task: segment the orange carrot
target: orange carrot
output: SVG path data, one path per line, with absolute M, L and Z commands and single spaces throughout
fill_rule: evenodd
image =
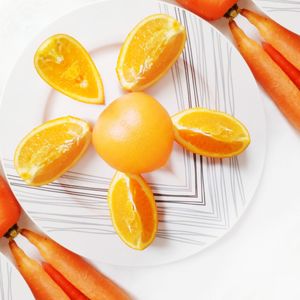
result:
M 51 278 L 43 269 L 41 265 L 37 262 L 26 255 L 23 250 L 19 248 L 15 241 L 10 241 L 9 246 L 17 264 L 19 270 L 29 286 L 36 300 L 71 300 L 63 291 Z
M 253 12 L 246 9 L 241 10 L 241 14 L 249 20 L 259 31 L 262 37 L 278 51 L 292 64 L 298 69 L 300 70 L 300 36 L 294 32 L 290 31 L 277 23 L 273 20 L 267 17 L 258 14 Z
M 98 271 L 81 257 L 60 245 L 51 239 L 28 230 L 25 229 L 20 233 L 24 236 L 38 249 L 42 257 L 49 263 L 71 283 L 83 293 L 84 295 L 92 300 L 126 300 L 130 299 L 128 295 L 125 292 L 109 279 Z
M 235 0 L 177 0 L 177 2 L 181 4 L 184 7 L 190 10 L 196 14 L 208 20 L 215 20 L 220 18 L 224 16 L 227 11 L 235 4 L 239 1 Z
M 68 281 L 56 270 L 49 264 L 44 262 L 45 263 L 42 263 L 43 268 L 50 277 L 58 284 L 69 297 L 72 300 L 90 300 L 84 295 L 75 287 Z
M 257 80 L 263 87 L 292 124 L 300 131 L 300 91 L 296 86 L 274 61 L 269 56 L 258 43 L 248 37 L 237 25 L 235 21 L 231 21 L 229 25 L 234 38 L 240 51 L 253 73 Z
M 0 238 L 4 236 L 17 222 L 20 216 L 21 212 L 21 208 L 10 188 L 4 179 L 0 176 Z
M 264 49 L 269 55 L 280 67 L 288 76 L 295 84 L 300 90 L 300 71 L 296 68 L 288 61 L 275 49 L 269 44 L 268 43 L 264 43 L 262 44 Z

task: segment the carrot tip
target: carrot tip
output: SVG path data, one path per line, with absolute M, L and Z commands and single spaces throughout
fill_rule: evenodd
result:
M 15 241 L 14 240 L 10 240 L 9 242 L 9 246 L 10 248 L 15 247 L 17 247 L 17 245 Z
M 30 231 L 26 229 L 21 229 L 20 232 L 20 234 L 27 238 L 30 234 Z
M 240 10 L 240 14 L 244 16 L 248 14 L 250 11 L 248 9 L 244 9 L 244 8 Z
M 231 20 L 230 19 L 229 24 L 230 29 L 234 29 L 239 27 L 238 26 L 237 23 L 233 20 Z

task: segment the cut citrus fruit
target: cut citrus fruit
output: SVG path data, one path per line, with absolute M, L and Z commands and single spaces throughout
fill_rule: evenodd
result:
M 247 148 L 250 142 L 250 137 L 248 131 L 244 125 L 235 118 L 225 113 L 201 108 L 194 108 L 179 113 L 173 116 L 172 118 L 175 129 L 175 138 L 178 143 L 190 151 L 194 153 L 210 157 L 215 157 L 220 158 L 231 157 L 239 154 Z
M 174 133 L 172 121 L 168 113 L 157 100 L 143 92 L 135 92 L 124 95 L 111 103 L 100 115 L 94 127 L 93 134 L 93 144 L 98 154 L 109 164 L 114 168 L 120 171 L 127 173 L 139 174 L 152 171 L 165 165 L 169 158 L 174 144 Z
M 134 91 L 142 90 L 151 85 L 161 78 L 171 67 L 180 55 L 184 47 L 186 39 L 186 35 L 185 28 L 175 19 L 170 16 L 163 14 L 156 14 L 148 17 L 141 21 L 128 35 L 122 47 L 119 55 L 116 69 L 119 80 L 122 87 L 127 90 Z
M 155 200 L 151 189 L 141 176 L 137 175 L 128 175 L 117 171 L 111 183 L 108 194 L 108 201 L 113 224 L 116 231 L 120 238 L 130 247 L 137 250 L 142 250 L 149 246 L 153 241 L 157 232 L 158 220 Z
M 80 119 L 69 116 L 63 117 L 49 121 L 33 129 L 20 143 L 15 151 L 14 162 L 16 170 L 21 178 L 29 185 L 38 186 L 52 182 L 59 177 L 74 165 L 80 158 L 86 150 L 91 141 L 91 129 L 88 123 Z
M 58 34 L 50 37 L 42 43 L 36 52 L 34 59 L 35 68 L 41 77 L 52 87 L 62 93 L 76 100 L 87 103 L 94 104 L 104 104 L 104 93 L 102 81 L 99 73 L 89 54 L 79 42 L 70 36 L 63 34 Z

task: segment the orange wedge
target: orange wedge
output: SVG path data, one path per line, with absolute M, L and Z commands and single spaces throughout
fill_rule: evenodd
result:
M 59 177 L 69 169 L 74 166 L 86 150 L 91 140 L 91 129 L 88 123 L 80 119 L 70 116 L 63 117 L 49 121 L 31 131 L 20 143 L 15 151 L 14 162 L 15 168 L 21 178 L 28 184 L 34 186 L 40 186 L 51 182 Z
M 199 108 L 194 108 L 179 113 L 173 116 L 172 118 L 175 129 L 175 138 L 178 143 L 190 151 L 194 153 L 210 157 L 222 158 L 235 156 L 243 152 L 247 148 L 250 143 L 250 137 L 247 128 L 239 121 L 235 118 L 225 113 Z
M 116 70 L 121 85 L 125 90 L 134 91 L 142 90 L 151 85 L 161 78 L 171 67 L 180 55 L 184 47 L 186 39 L 186 35 L 185 28 L 175 19 L 170 16 L 163 14 L 156 14 L 148 17 L 141 21 L 128 35 L 121 49 L 118 59 Z
M 108 201 L 113 224 L 116 231 L 120 238 L 130 247 L 137 250 L 143 250 L 151 244 L 155 237 L 157 231 L 158 221 L 156 205 L 153 194 L 150 188 L 141 176 L 137 175 L 128 175 L 117 171 L 111 183 L 108 194 Z
M 91 104 L 104 104 L 104 93 L 102 81 L 99 73 L 91 57 L 82 45 L 76 39 L 64 34 L 58 34 L 50 37 L 42 43 L 36 52 L 34 59 L 35 68 L 43 80 L 44 80 L 51 86 L 58 91 L 76 100 Z

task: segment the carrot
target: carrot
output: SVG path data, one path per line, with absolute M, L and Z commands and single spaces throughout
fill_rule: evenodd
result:
M 109 279 L 98 271 L 80 256 L 68 250 L 51 239 L 28 230 L 25 229 L 20 232 L 24 236 L 38 249 L 42 257 L 58 271 L 71 283 L 83 293 L 84 295 L 92 300 L 127 300 L 131 298 L 120 288 Z
M 68 300 L 70 299 L 56 283 L 51 279 L 49 275 L 45 272 L 40 264 L 34 260 L 28 257 L 21 248 L 19 248 L 15 241 L 10 241 L 9 244 L 12 253 L 15 259 L 18 268 L 24 278 L 29 286 L 36 300 Z
M 285 28 L 271 19 L 253 12 L 246 9 L 242 9 L 241 14 L 249 20 L 259 31 L 261 35 L 265 40 L 266 42 L 270 44 L 278 51 L 292 64 L 298 69 L 300 70 L 300 36 L 297 34 Z
M 9 231 L 17 222 L 20 217 L 21 212 L 21 208 L 10 188 L 4 179 L 0 175 L 0 238 L 4 236 L 5 234 L 9 235 Z
M 295 84 L 300 90 L 300 71 L 296 68 L 288 61 L 275 49 L 269 44 L 267 43 L 262 43 L 264 49 L 269 55 L 277 64 L 288 76 Z
M 43 268 L 46 272 L 63 290 L 69 297 L 72 300 L 90 300 L 84 295 L 75 287 L 68 281 L 57 271 L 49 264 L 45 263 L 42 263 Z
M 248 64 L 254 75 L 257 80 L 271 97 L 290 122 L 300 131 L 300 91 L 296 86 L 274 61 L 269 56 L 258 43 L 248 37 L 237 25 L 235 21 L 231 21 L 229 24 L 230 28 L 239 50 Z
M 207 20 L 216 20 L 224 16 L 229 9 L 239 1 L 237 0 L 177 0 L 177 2 L 181 4 L 184 7 L 191 11 Z

